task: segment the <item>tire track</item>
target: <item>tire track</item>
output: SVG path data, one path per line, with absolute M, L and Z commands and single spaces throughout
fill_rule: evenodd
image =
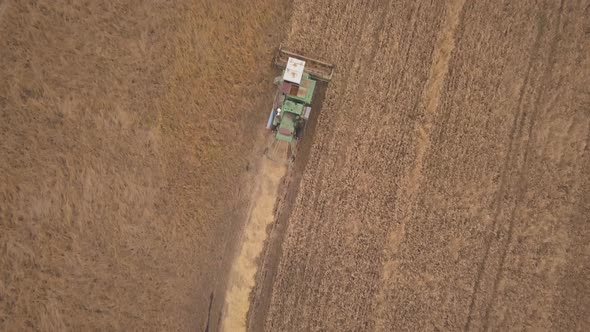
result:
M 501 212 L 502 202 L 502 198 L 506 195 L 508 188 L 508 173 L 514 157 L 513 152 L 517 144 L 516 140 L 520 135 L 524 121 L 525 115 L 523 112 L 523 102 L 526 89 L 528 87 L 533 66 L 538 56 L 543 29 L 537 25 L 537 32 L 533 44 L 529 53 L 529 59 L 524 80 L 519 92 L 517 112 L 509 136 L 509 144 L 504 163 L 500 182 L 500 187 L 494 199 L 495 212 L 490 227 L 489 235 L 486 240 L 484 256 L 479 266 L 468 311 L 467 319 L 463 330 L 468 331 L 471 327 L 477 294 L 481 286 L 481 281 L 490 253 L 491 248 L 496 232 L 498 222 L 498 218 Z
M 533 131 L 538 115 L 541 111 L 540 104 L 541 97 L 546 89 L 547 83 L 550 77 L 555 63 L 554 58 L 560 36 L 559 31 L 563 14 L 563 0 L 560 3 L 559 12 L 556 24 L 556 31 L 548 53 L 547 64 L 541 80 L 541 87 L 538 91 L 532 109 L 526 144 L 524 148 L 523 165 L 517 183 L 518 190 L 515 204 L 510 214 L 508 234 L 506 242 L 500 247 L 503 249 L 500 255 L 500 262 L 498 270 L 494 280 L 493 289 L 483 320 L 483 330 L 487 332 L 489 325 L 489 319 L 492 307 L 496 300 L 500 282 L 508 252 L 513 239 L 515 216 L 526 191 L 526 179 L 529 153 L 531 145 L 531 141 L 534 141 Z M 543 29 L 543 16 L 540 16 L 538 25 Z
M 207 318 L 204 330 L 204 332 L 209 332 L 210 326 L 211 316 L 212 306 L 214 298 L 214 292 L 211 292 L 209 300 L 209 304 L 207 314 Z

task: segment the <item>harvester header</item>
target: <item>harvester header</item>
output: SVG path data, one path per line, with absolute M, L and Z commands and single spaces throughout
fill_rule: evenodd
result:
M 332 64 L 316 59 L 297 54 L 286 50 L 280 46 L 274 61 L 274 65 L 287 71 L 289 67 L 289 59 L 295 59 L 303 62 L 302 66 L 307 73 L 313 78 L 320 81 L 329 82 L 332 78 L 335 66 Z

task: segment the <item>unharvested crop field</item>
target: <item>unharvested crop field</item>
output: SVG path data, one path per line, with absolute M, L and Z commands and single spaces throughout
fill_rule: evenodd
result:
M 248 184 L 257 165 L 251 156 L 267 115 L 267 103 L 272 97 L 272 71 L 268 63 L 283 34 L 276 26 L 288 20 L 288 1 L 218 1 L 214 0 L 176 1 L 156 0 L 142 1 L 0 0 L 0 331 L 215 331 L 220 316 L 226 278 L 249 199 Z
M 338 70 L 326 93 L 309 156 L 287 226 L 277 273 L 270 281 L 270 305 L 252 308 L 251 326 L 265 326 L 265 330 L 396 331 L 517 330 L 590 331 L 590 8 L 588 1 L 330 1 L 295 0 L 292 28 L 286 45 L 292 49 L 334 62 Z

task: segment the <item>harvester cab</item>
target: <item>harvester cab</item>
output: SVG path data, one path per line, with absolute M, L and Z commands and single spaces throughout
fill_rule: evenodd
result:
M 280 48 L 274 60 L 274 65 L 282 69 L 282 74 L 275 79 L 277 90 L 267 124 L 267 129 L 271 129 L 273 133 L 270 144 L 266 150 L 267 157 L 278 162 L 288 163 L 295 159 L 296 142 L 303 137 L 305 125 L 311 114 L 311 106 L 318 81 L 330 82 L 333 74 L 334 65 L 293 53 Z

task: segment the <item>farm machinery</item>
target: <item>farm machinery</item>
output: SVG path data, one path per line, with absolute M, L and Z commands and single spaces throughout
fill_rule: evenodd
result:
M 296 144 L 303 136 L 305 125 L 310 116 L 312 103 L 318 82 L 329 82 L 333 76 L 334 65 L 322 61 L 286 51 L 281 46 L 274 60 L 274 65 L 282 70 L 282 74 L 275 78 L 274 82 L 277 86 L 277 91 L 274 98 L 272 109 L 269 116 L 266 128 L 272 130 L 273 134 L 270 142 L 266 150 L 266 154 L 269 159 L 287 164 L 295 159 Z

